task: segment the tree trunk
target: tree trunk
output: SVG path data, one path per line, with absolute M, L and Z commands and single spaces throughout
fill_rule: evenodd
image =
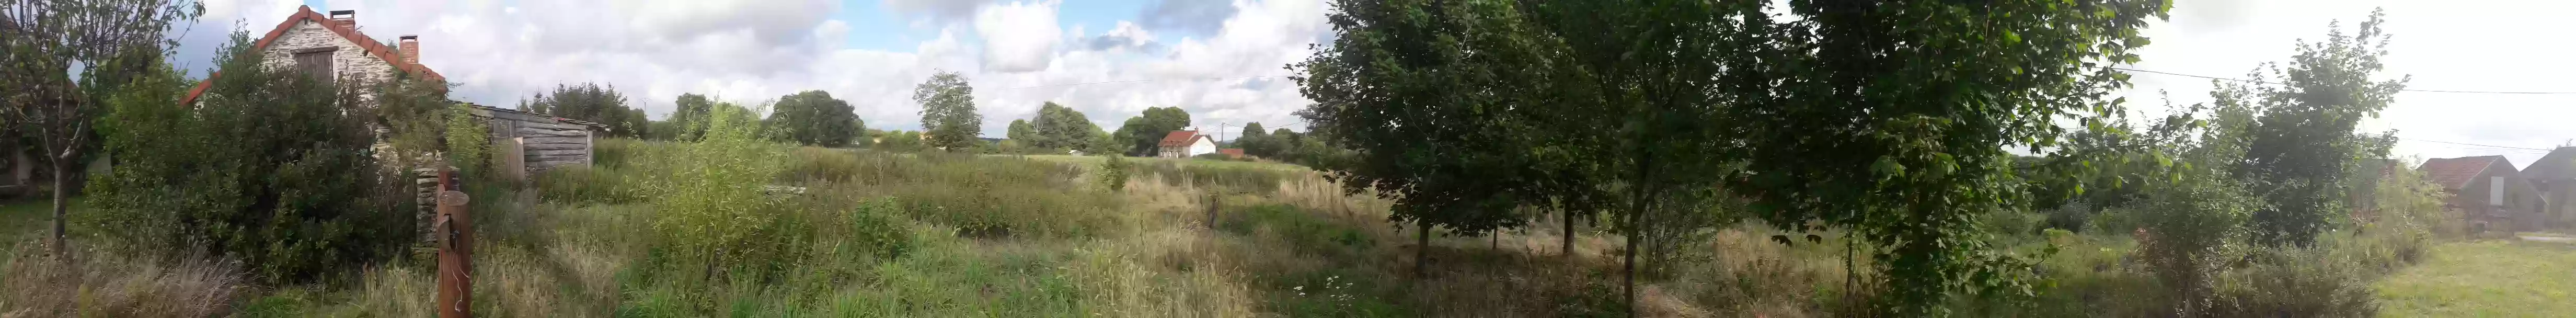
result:
M 1648 151 L 1637 158 L 1637 181 L 1632 193 L 1631 202 L 1631 212 L 1627 219 L 1627 237 L 1623 265 L 1623 289 L 1626 299 L 1628 317 L 1636 317 L 1637 301 L 1635 287 L 1637 250 L 1643 237 L 1642 218 L 1651 211 L 1650 196 L 1653 192 L 1651 188 L 1652 152 Z
M 1569 257 L 1573 256 L 1572 251 L 1572 245 L 1575 233 L 1574 228 L 1573 212 L 1569 210 L 1564 211 L 1560 211 L 1563 222 L 1562 227 L 1563 231 L 1561 234 L 1561 254 Z
M 1646 212 L 1647 207 L 1643 202 L 1642 197 L 1643 189 L 1638 191 L 1641 195 L 1632 204 L 1632 212 L 1627 219 L 1628 227 L 1627 240 L 1625 244 L 1623 266 L 1623 292 L 1625 296 L 1628 310 L 1627 317 L 1636 317 L 1636 296 L 1635 287 L 1637 250 L 1641 236 L 1638 228 L 1642 214 Z
M 51 225 L 52 236 L 50 245 L 57 257 L 67 256 L 66 233 L 66 222 L 69 179 L 68 174 L 70 165 L 62 159 L 57 159 L 54 165 L 54 170 L 52 190 L 52 213 L 53 219 Z
M 1413 270 L 1415 277 L 1418 279 L 1426 277 L 1425 264 L 1427 261 L 1427 252 L 1431 228 L 1426 220 L 1417 220 L 1417 233 L 1416 260 Z

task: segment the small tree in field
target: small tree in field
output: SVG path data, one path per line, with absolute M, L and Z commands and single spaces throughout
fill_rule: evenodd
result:
M 745 264 L 745 260 L 783 252 L 765 243 L 761 234 L 772 228 L 777 217 L 776 202 L 764 193 L 764 187 L 785 168 L 786 145 L 770 142 L 754 113 L 735 107 L 717 107 L 712 111 L 701 142 L 681 144 L 668 160 L 692 163 L 678 166 L 650 184 L 660 199 L 653 202 L 657 215 L 652 224 L 655 231 L 665 235 L 665 244 L 677 254 L 675 259 L 703 263 L 711 277 L 719 264 Z

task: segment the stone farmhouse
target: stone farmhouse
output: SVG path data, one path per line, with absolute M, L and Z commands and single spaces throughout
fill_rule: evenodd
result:
M 354 10 L 331 11 L 327 16 L 308 7 L 301 7 L 253 43 L 252 49 L 265 54 L 264 67 L 287 68 L 341 85 L 372 85 L 395 79 L 397 74 L 408 73 L 421 80 L 444 81 L 444 77 L 419 61 L 422 42 L 417 35 L 400 36 L 398 45 L 388 45 L 362 33 Z M 559 166 L 589 163 L 593 133 L 608 129 L 605 125 L 540 114 L 459 102 L 471 106 L 470 115 L 487 120 L 500 161 L 497 166 L 512 168 L 503 171 L 520 171 L 523 176 Z M 194 103 L 213 84 L 210 79 L 199 84 L 182 98 L 182 103 Z

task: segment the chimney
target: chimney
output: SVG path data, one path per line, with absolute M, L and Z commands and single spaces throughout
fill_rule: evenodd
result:
M 335 10 L 329 12 L 329 24 L 336 25 L 355 30 L 356 26 L 355 15 L 355 10 Z
M 414 67 L 419 67 L 419 56 L 420 52 L 418 35 L 404 35 L 399 37 L 398 42 L 400 46 L 401 63 L 407 66 Z

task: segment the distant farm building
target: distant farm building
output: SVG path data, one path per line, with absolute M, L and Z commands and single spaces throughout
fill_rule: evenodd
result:
M 1158 157 L 1169 158 L 1181 158 L 1217 152 L 1217 145 L 1213 138 L 1195 131 L 1181 130 L 1168 133 L 1166 137 L 1158 143 Z
M 2531 182 L 2525 179 L 2508 159 L 2501 156 L 2479 156 L 2428 160 L 2420 168 L 2431 182 L 2441 185 L 2451 196 L 2445 200 L 2446 209 L 2461 212 L 2471 224 L 2484 225 L 2484 229 L 2509 231 L 2535 229 L 2541 227 L 2542 210 L 2548 204 Z
M 2557 147 L 2523 171 L 2523 176 L 2530 180 L 2548 204 L 2543 211 L 2547 218 L 2544 223 L 2552 227 L 2561 228 L 2576 225 L 2576 147 Z

